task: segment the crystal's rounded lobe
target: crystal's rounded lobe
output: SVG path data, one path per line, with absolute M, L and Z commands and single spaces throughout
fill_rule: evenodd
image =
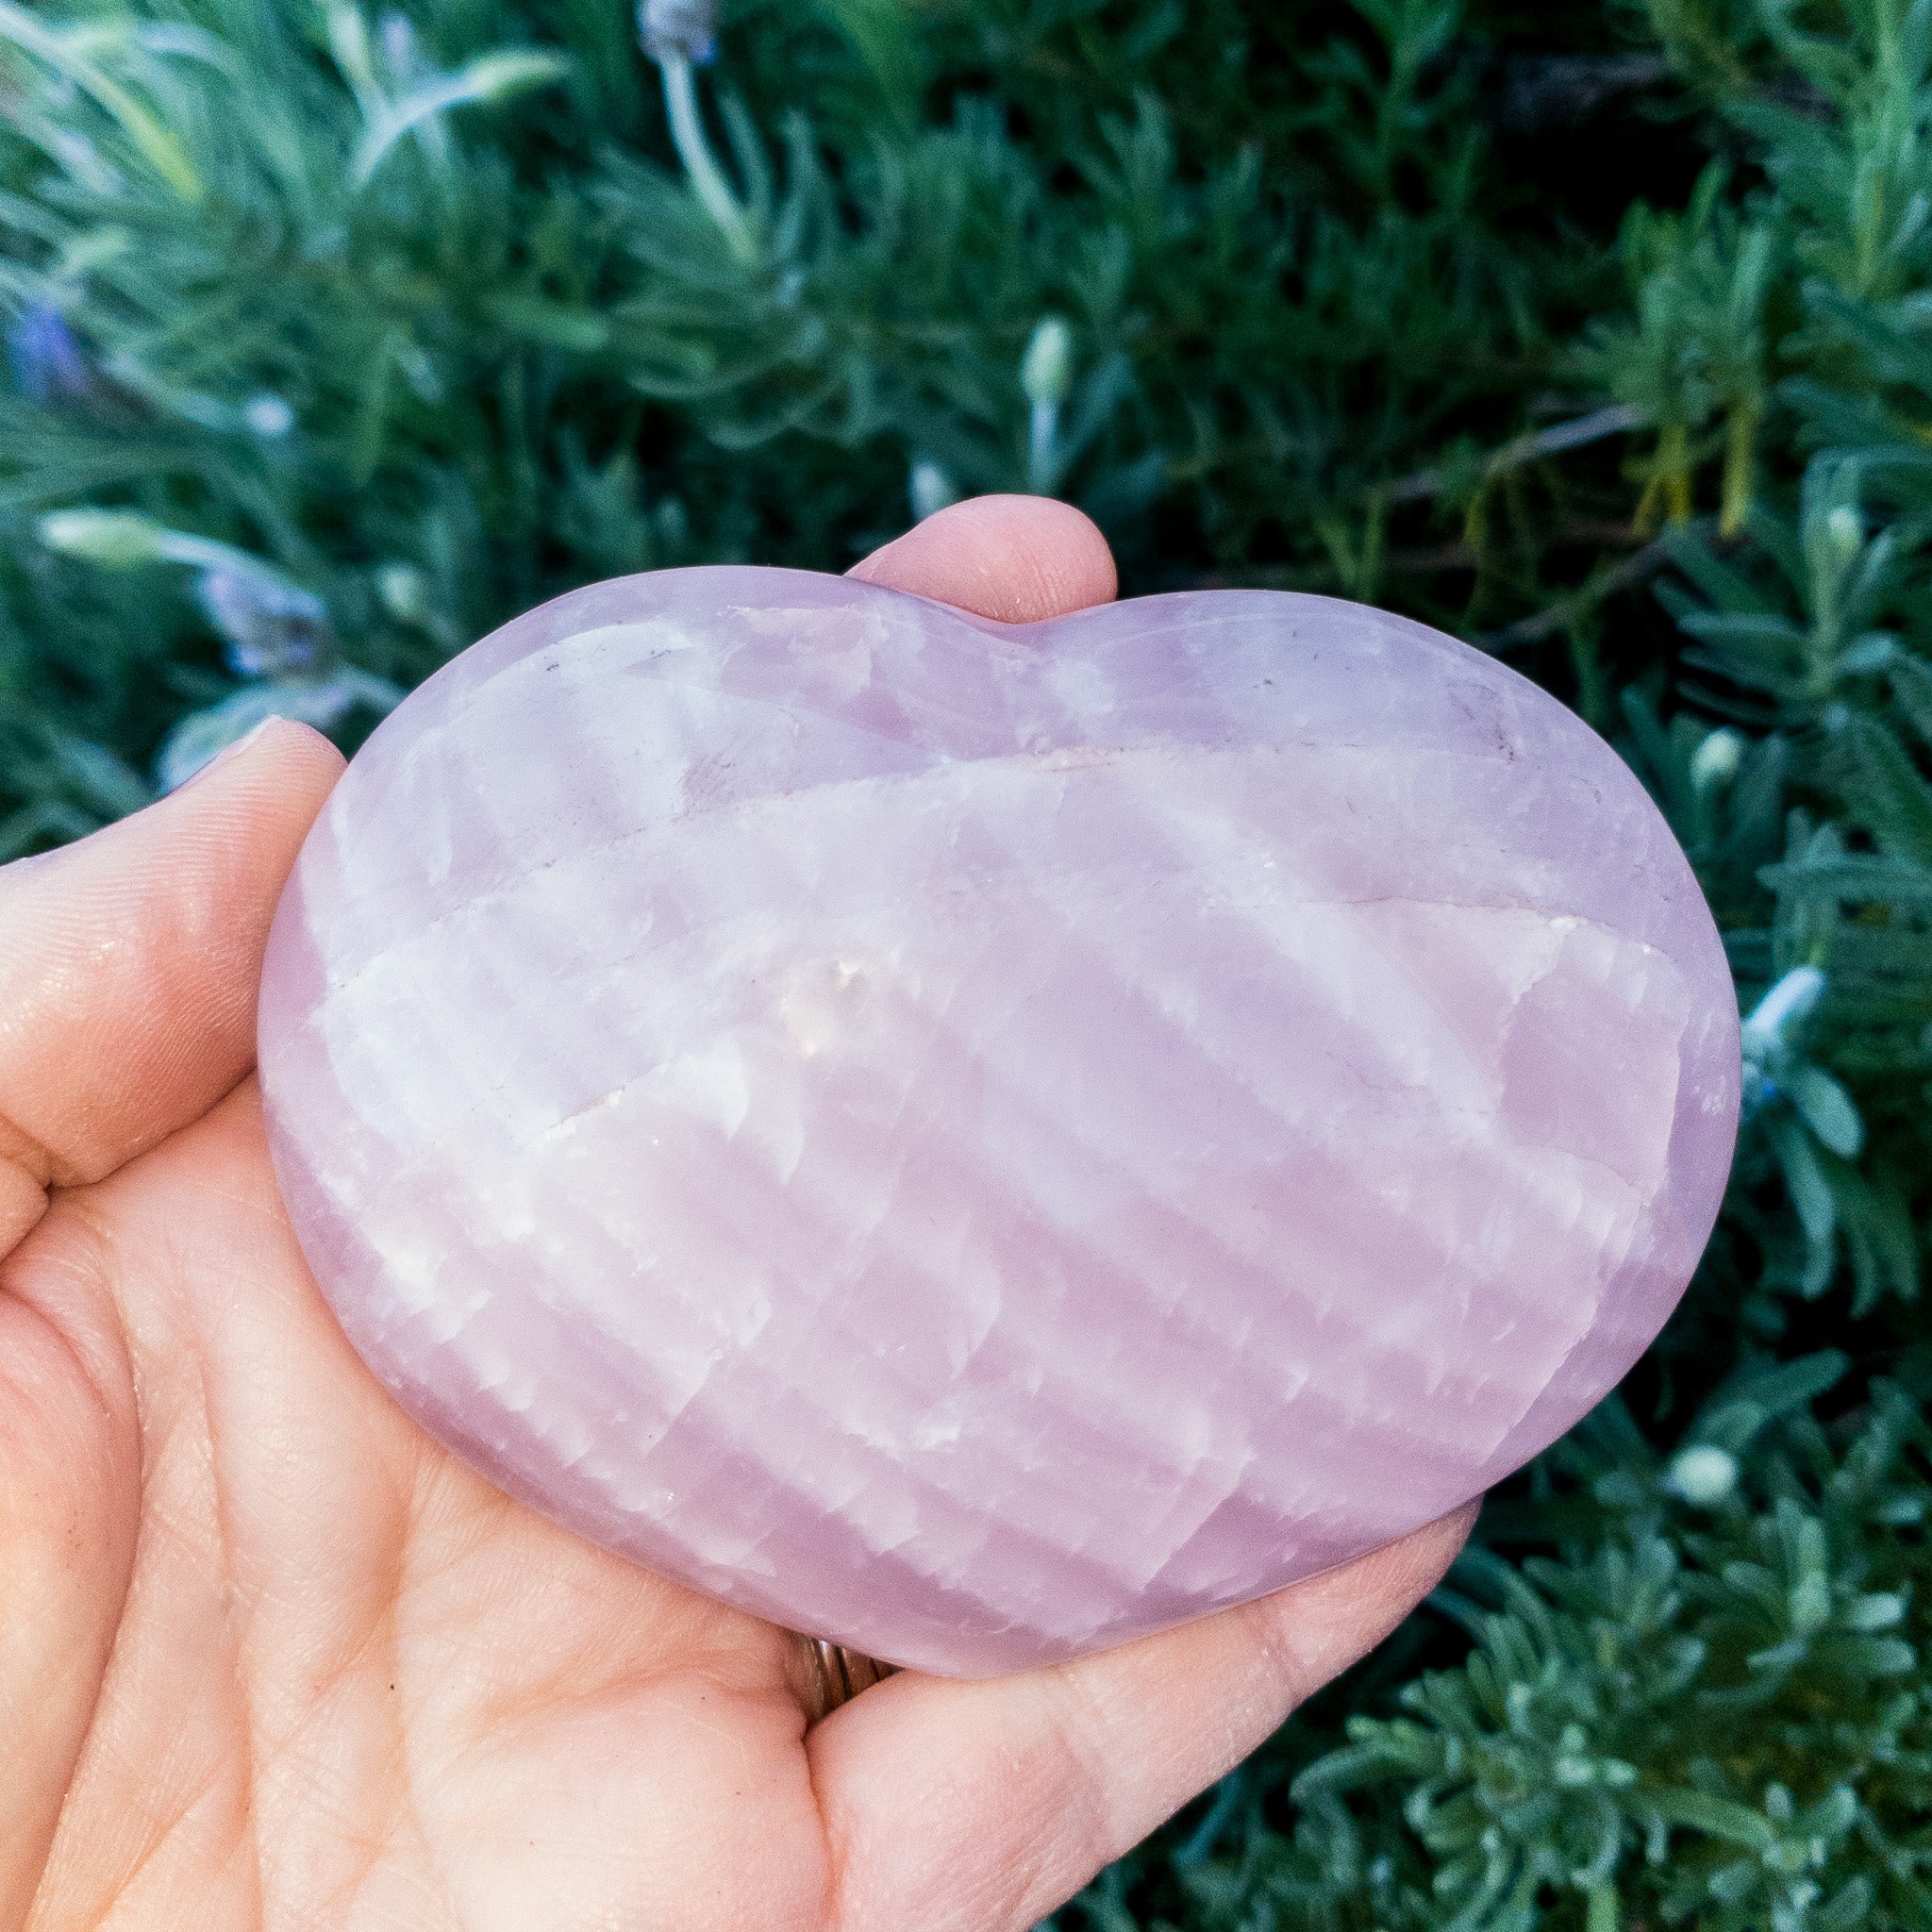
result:
M 1153 598 L 1012 628 L 847 579 L 721 567 L 624 579 L 563 597 L 481 641 L 405 703 L 358 756 L 307 843 L 274 927 L 262 995 L 259 1059 L 277 1174 L 308 1257 L 355 1346 L 411 1413 L 508 1489 L 591 1538 L 756 1612 L 897 1663 L 974 1675 L 1069 1657 L 1253 1597 L 1372 1548 L 1470 1498 L 1568 1427 L 1622 1376 L 1671 1311 L 1710 1230 L 1735 1137 L 1740 1057 L 1730 974 L 1691 872 L 1639 783 L 1578 719 L 1510 671 L 1420 625 L 1333 600 L 1238 591 Z

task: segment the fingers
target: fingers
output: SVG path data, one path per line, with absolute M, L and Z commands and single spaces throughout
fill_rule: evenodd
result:
M 0 869 L 0 1255 L 8 1251 L 43 1210 L 45 1187 L 95 1180 L 210 1107 L 251 1065 L 257 982 L 270 918 L 300 842 L 342 767 L 339 754 L 314 732 L 276 719 L 235 755 L 163 803 L 49 858 Z M 1111 598 L 1114 565 L 1101 534 L 1080 511 L 1047 498 L 987 497 L 950 507 L 858 566 L 855 575 L 1009 622 L 1029 621 Z
M 0 869 L 0 1256 L 9 1252 L 45 1208 L 44 1189 L 96 1180 L 214 1105 L 252 1065 L 257 988 L 270 919 L 303 838 L 343 766 L 340 753 L 307 727 L 277 719 L 185 789 L 148 809 L 51 856 Z
M 1032 622 L 1112 601 L 1118 588 L 1114 562 L 1105 538 L 1088 517 L 1071 506 L 1053 499 L 1015 495 L 973 498 L 942 509 L 852 568 L 851 576 L 929 598 L 1007 623 Z
M 43 1210 L 45 1188 L 97 1179 L 214 1104 L 251 1065 L 257 985 L 269 921 L 301 841 L 342 768 L 340 755 L 314 732 L 275 719 L 257 738 L 172 798 L 54 856 L 0 869 L 0 1255 L 9 1251 Z M 1115 576 L 1104 538 L 1077 509 L 1043 498 L 989 497 L 951 507 L 858 566 L 856 575 L 1008 621 L 1026 621 L 1111 598 Z
M 841 1890 L 828 1920 L 842 1932 L 890 1932 L 913 1924 L 929 1932 L 1024 1932 L 1255 1747 L 1304 1699 L 1378 1643 L 1438 1581 L 1474 1524 L 1475 1505 L 1353 1563 L 1235 1610 L 1070 1665 L 974 1684 L 902 1674 L 865 1692 L 807 1736 Z
M 975 1684 L 903 1674 L 866 1692 L 808 1734 L 808 1747 L 834 1855 L 840 1892 L 827 1917 L 844 1932 L 890 1932 L 914 1923 L 930 1932 L 1028 1928 L 1262 1740 L 1297 1703 L 1373 1648 L 1438 1580 L 1474 1523 L 1474 1506 L 1346 1567 L 1234 1611 L 1065 1667 Z M 1113 562 L 1101 533 L 1077 509 L 1050 500 L 1005 495 L 970 500 L 940 512 L 855 567 L 850 575 L 1008 622 L 1031 622 L 1109 601 L 1117 590 Z

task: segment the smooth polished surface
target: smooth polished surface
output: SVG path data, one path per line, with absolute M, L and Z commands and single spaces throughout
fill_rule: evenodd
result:
M 1736 1132 L 1738 1024 L 1723 950 L 1688 865 L 1637 780 L 1573 714 L 1497 663 L 1417 625 L 1325 599 L 1231 591 L 1141 600 L 1012 628 L 843 578 L 722 567 L 625 579 L 569 595 L 487 638 L 418 691 L 370 739 L 310 835 L 274 926 L 260 1007 L 260 1066 L 277 1175 L 306 1253 L 352 1341 L 406 1407 L 507 1488 L 597 1541 L 758 1613 L 901 1665 L 975 1675 L 1075 1655 L 1253 1597 L 1385 1542 L 1476 1493 L 1560 1433 L 1623 1375 L 1675 1304 L 1714 1220 Z

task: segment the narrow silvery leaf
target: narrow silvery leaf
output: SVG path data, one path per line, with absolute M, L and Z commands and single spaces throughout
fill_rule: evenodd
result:
M 226 748 L 273 716 L 283 716 L 323 730 L 340 721 L 356 705 L 355 693 L 333 680 L 318 683 L 265 683 L 250 687 L 181 721 L 164 741 L 156 762 L 156 779 L 162 791 L 173 791 Z
M 400 701 L 403 692 L 386 680 L 349 668 L 325 680 L 287 678 L 252 685 L 182 721 L 166 739 L 156 761 L 156 781 L 164 792 L 177 788 L 220 753 L 271 717 L 285 717 L 325 731 L 358 708 L 385 713 Z
M 478 58 L 457 73 L 429 79 L 399 101 L 390 104 L 373 120 L 351 170 L 351 179 L 358 188 L 367 184 L 394 145 L 408 134 L 451 108 L 469 104 L 500 102 L 515 94 L 558 80 L 568 69 L 568 63 L 555 56 L 532 52 L 501 52 Z
M 1812 1143 L 1789 1116 L 1773 1116 L 1770 1129 L 1773 1145 L 1783 1172 L 1790 1196 L 1807 1239 L 1813 1249 L 1828 1247 L 1836 1231 L 1837 1210 L 1832 1190 Z
M 1817 967 L 1804 966 L 1787 973 L 1770 989 L 1743 1023 L 1743 1052 L 1750 1058 L 1761 1059 L 1782 1048 L 1788 1032 L 1814 1012 L 1826 989 L 1826 977 Z
M 1848 1160 L 1856 1158 L 1863 1145 L 1863 1127 L 1857 1107 L 1843 1087 L 1830 1074 L 1817 1066 L 1805 1065 L 1789 1078 L 1787 1085 L 1797 1110 L 1821 1142 L 1831 1152 Z

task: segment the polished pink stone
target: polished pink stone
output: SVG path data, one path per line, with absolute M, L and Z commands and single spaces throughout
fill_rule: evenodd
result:
M 303 1246 L 350 1340 L 411 1414 L 508 1490 L 601 1543 L 759 1614 L 908 1666 L 974 1675 L 1066 1657 L 1241 1602 L 1364 1552 L 1472 1497 L 1570 1426 L 1622 1376 L 1668 1316 L 1706 1242 L 1726 1174 L 1739 1099 L 1738 1024 L 1724 955 L 1690 868 L 1640 784 L 1579 720 L 1518 675 L 1450 639 L 1374 610 L 1315 597 L 1228 591 L 1137 600 L 1036 626 L 1008 627 L 846 579 L 721 567 L 639 576 L 575 592 L 489 637 L 426 684 L 369 741 L 309 837 L 274 927 L 263 991 L 259 1057 L 277 1174 Z

